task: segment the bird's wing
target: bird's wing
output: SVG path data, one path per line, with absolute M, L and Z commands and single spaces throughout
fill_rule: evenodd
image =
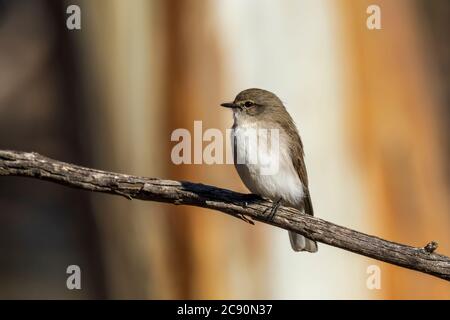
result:
M 295 135 L 293 135 L 294 140 L 296 140 L 294 144 L 293 142 L 290 147 L 291 157 L 295 169 L 304 187 L 304 194 L 305 192 L 304 201 L 304 205 L 305 213 L 310 215 L 314 215 L 314 213 L 310 195 L 308 187 L 308 178 L 306 168 L 304 161 L 304 157 L 303 146 L 301 139 L 297 132 L 295 132 Z

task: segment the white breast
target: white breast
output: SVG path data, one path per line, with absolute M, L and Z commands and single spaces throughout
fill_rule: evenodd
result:
M 248 130 L 255 130 L 258 139 L 257 142 L 256 155 L 251 160 L 256 160 L 256 163 L 250 160 L 247 156 L 244 163 L 235 164 L 237 170 L 243 182 L 251 192 L 268 198 L 275 201 L 282 198 L 285 204 L 294 207 L 300 207 L 304 196 L 303 186 L 292 162 L 289 151 L 289 147 L 285 133 L 279 128 L 278 148 L 275 149 L 270 147 L 273 142 L 273 132 L 269 133 L 255 123 L 246 123 L 234 127 L 232 133 L 232 140 L 235 136 L 235 148 L 233 151 L 239 155 L 248 155 L 249 149 L 244 142 L 249 137 Z M 268 170 L 269 165 L 271 169 Z

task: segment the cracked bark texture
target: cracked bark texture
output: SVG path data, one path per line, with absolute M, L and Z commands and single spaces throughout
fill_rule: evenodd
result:
M 303 214 L 293 208 L 281 207 L 271 221 L 267 221 L 267 213 L 273 204 L 254 195 L 239 193 L 224 189 L 197 183 L 141 177 L 87 168 L 51 159 L 36 153 L 0 150 L 0 175 L 9 176 L 20 176 L 40 179 L 87 191 L 107 193 L 123 196 L 128 199 L 135 199 L 201 207 L 220 211 L 240 219 L 246 216 L 254 220 L 299 233 L 311 239 L 361 255 L 438 277 L 445 280 L 450 281 L 450 258 L 436 253 L 437 243 L 431 242 L 420 248 L 410 246 L 389 241 L 328 222 L 319 218 Z

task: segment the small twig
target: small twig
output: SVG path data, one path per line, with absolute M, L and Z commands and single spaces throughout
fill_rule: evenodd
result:
M 114 194 L 115 193 L 126 198 L 128 200 L 133 200 L 133 196 L 132 198 L 129 194 L 126 194 L 120 191 L 116 190 L 114 190 Z
M 432 254 L 430 253 L 434 253 L 434 252 L 438 247 L 438 243 L 436 241 L 432 241 L 430 242 L 423 248 L 426 252 Z

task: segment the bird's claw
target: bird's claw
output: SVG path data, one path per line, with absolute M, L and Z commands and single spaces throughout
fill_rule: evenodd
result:
M 281 198 L 274 202 L 273 204 L 271 208 L 270 207 L 270 212 L 267 218 L 267 221 L 273 221 L 273 219 L 277 211 L 281 204 L 281 200 L 282 200 Z

